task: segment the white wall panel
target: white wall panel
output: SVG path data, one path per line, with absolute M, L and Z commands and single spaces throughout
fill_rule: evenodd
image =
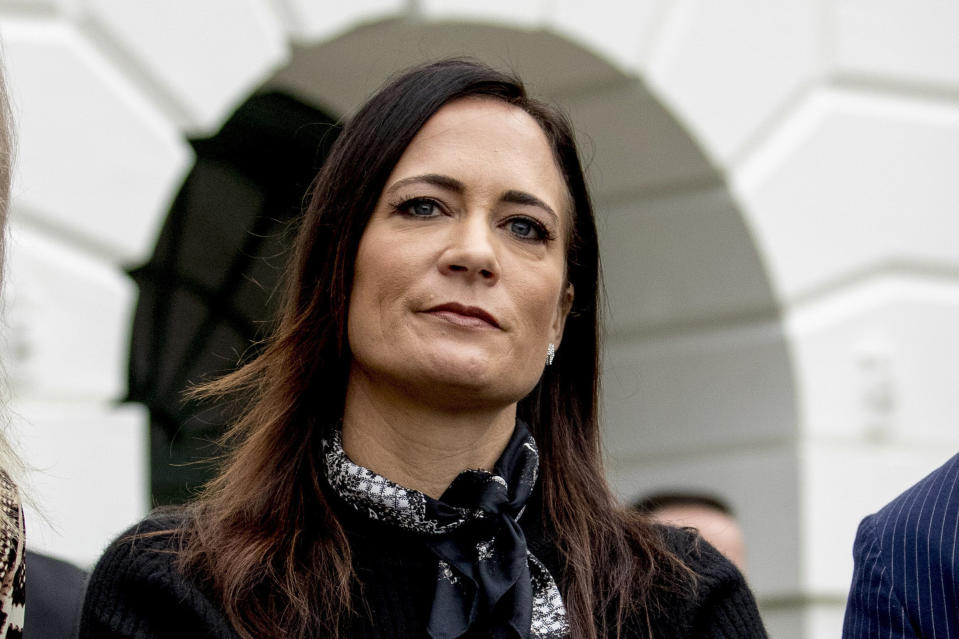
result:
M 308 43 L 317 41 L 340 34 L 354 27 L 386 18 L 392 15 L 401 15 L 409 4 L 403 0 L 352 0 L 348 2 L 334 2 L 319 0 L 273 0 L 283 17 L 290 33 L 297 41 Z
M 780 2 L 682 0 L 674 5 L 656 50 L 652 52 L 649 63 L 650 81 L 653 87 L 682 117 L 713 157 L 724 160 L 731 158 L 762 125 L 820 73 L 822 50 L 822 9 L 818 0 L 791 0 Z
M 907 86 L 932 83 L 955 90 L 959 85 L 959 4 L 951 0 L 839 0 L 829 3 L 833 13 L 835 63 L 839 71 L 881 77 L 888 81 L 899 81 Z
M 840 636 L 845 608 L 843 601 L 823 602 L 818 601 L 809 604 L 805 615 L 806 619 L 805 623 L 806 631 L 804 636 L 810 639 L 828 638 Z M 774 638 L 776 635 L 769 634 Z
M 775 322 L 634 341 L 614 340 L 607 345 L 603 384 L 608 446 L 618 455 L 652 458 L 665 454 L 762 446 L 787 440 L 795 434 L 796 422 L 791 371 L 783 335 Z
M 873 441 L 895 441 L 902 444 L 939 443 L 959 449 L 959 396 L 956 392 L 955 363 L 959 357 L 959 282 L 906 274 L 878 277 L 850 290 L 793 312 L 787 320 L 802 401 L 803 428 L 811 434 L 848 440 Z
M 654 29 L 668 4 L 665 0 L 642 0 L 626 3 L 619 0 L 601 0 L 590 2 L 579 0 L 556 0 L 550 4 L 546 18 L 551 27 L 589 48 L 624 70 L 636 70 L 642 67 L 649 43 L 654 35 Z
M 802 472 L 801 476 L 803 511 L 801 534 L 804 546 L 802 571 L 805 590 L 843 602 L 851 584 L 853 568 L 852 548 L 857 528 L 862 518 L 874 512 L 950 458 L 956 451 L 950 448 L 895 445 L 865 447 L 819 440 L 804 444 L 801 455 Z
M 767 155 L 759 155 L 740 189 L 750 220 L 771 270 L 776 288 L 783 297 L 796 298 L 873 269 L 902 264 L 954 269 L 959 268 L 959 180 L 954 179 L 959 162 L 959 107 L 888 97 L 827 90 L 811 99 L 782 134 L 783 144 L 774 139 Z
M 180 126 L 203 131 L 213 131 L 247 95 L 287 58 L 287 46 L 283 29 L 263 0 L 155 0 L 136 2 L 125 0 L 87 0 L 92 17 L 122 48 L 124 54 L 131 56 L 140 64 L 150 81 L 159 83 L 172 93 L 188 114 Z
M 511 26 L 534 26 L 542 21 L 550 3 L 546 0 L 486 0 L 482 3 L 471 0 L 419 0 L 416 7 L 425 15 L 433 19 L 464 20 L 507 24 Z
M 0 27 L 18 136 L 17 176 L 13 192 L 21 215 L 30 215 L 39 223 L 56 228 L 112 258 L 133 263 L 149 256 L 173 194 L 193 156 L 179 133 L 74 30 L 59 23 L 5 22 Z
M 67 9 L 72 5 L 76 4 L 79 0 L 0 0 L 0 11 L 8 13 L 29 13 L 39 14 L 47 12 L 51 14 L 58 9 Z
M 773 607 L 764 607 L 760 601 L 760 610 L 768 636 L 777 639 L 819 639 L 812 635 L 804 634 L 806 616 L 800 604 L 784 605 L 777 605 Z M 826 637 L 835 637 L 836 633 L 834 628 L 832 632 Z
M 10 407 L 14 418 L 13 431 L 16 444 L 31 468 L 21 489 L 37 507 L 26 507 L 26 518 L 29 544 L 33 549 L 66 559 L 84 567 L 91 567 L 110 541 L 142 517 L 149 507 L 149 479 L 147 443 L 147 417 L 142 407 L 134 405 L 113 406 L 91 403 L 32 403 L 16 403 Z
M 129 341 L 135 292 L 133 282 L 115 266 L 94 258 L 47 234 L 18 225 L 13 228 L 9 238 L 4 313 L 6 346 L 3 360 L 15 395 L 48 400 L 83 399 L 118 400 L 126 393 Z

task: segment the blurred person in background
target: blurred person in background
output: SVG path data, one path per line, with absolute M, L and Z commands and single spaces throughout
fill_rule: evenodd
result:
M 877 637 L 897 639 L 959 638 L 959 455 L 956 455 L 877 512 L 864 518 L 858 529 L 853 549 L 855 568 L 845 614 L 843 639 L 863 639 Z
M 617 502 L 607 485 L 601 459 L 598 415 L 599 255 L 593 212 L 570 125 L 556 110 L 527 96 L 519 80 L 473 61 L 449 60 L 408 70 L 376 94 L 344 128 L 318 177 L 295 243 L 281 318 L 261 353 L 237 372 L 204 387 L 205 396 L 243 399 L 245 408 L 226 439 L 232 445 L 219 475 L 191 506 L 154 514 L 113 543 L 93 571 L 84 606 L 80 637 L 380 637 L 592 639 L 599 637 L 765 637 L 754 600 L 736 566 L 689 531 L 656 525 Z
M 706 495 L 690 493 L 659 493 L 648 496 L 634 503 L 634 507 L 640 512 L 645 513 L 655 521 L 666 525 L 695 528 L 702 537 L 731 561 L 744 573 L 746 572 L 746 551 L 742 529 L 731 508 L 724 502 L 718 498 Z
M 82 603 L 88 573 L 69 562 L 27 548 L 26 560 L 30 567 L 30 577 L 26 585 L 26 598 L 29 603 L 26 609 L 25 621 L 31 639 L 73 639 L 76 635 L 79 623 Z
M 23 515 L 18 491 L 13 478 L 20 474 L 22 464 L 10 445 L 5 432 L 6 427 L 5 411 L 0 416 L 0 637 L 21 637 L 23 632 L 25 605 L 25 535 Z M 0 63 L 0 292 L 2 292 L 2 272 L 5 256 L 6 228 L 10 191 L 14 142 L 12 120 L 2 66 Z M 5 396 L 5 385 L 0 384 L 3 389 L 0 394 Z M 0 361 L 0 374 L 4 364 Z

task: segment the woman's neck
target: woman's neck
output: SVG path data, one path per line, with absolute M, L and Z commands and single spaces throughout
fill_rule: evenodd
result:
M 515 426 L 515 404 L 502 408 L 483 410 L 447 409 L 415 401 L 400 389 L 387 385 L 374 383 L 363 374 L 350 376 L 345 402 L 343 421 L 343 448 L 351 460 L 405 487 L 438 498 L 461 471 L 470 468 L 491 469 L 507 445 Z

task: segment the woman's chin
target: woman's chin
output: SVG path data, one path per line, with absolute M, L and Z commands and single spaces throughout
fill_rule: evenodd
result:
M 433 401 L 465 407 L 507 405 L 516 402 L 528 393 L 527 383 L 519 378 L 516 367 L 494 366 L 487 362 L 469 358 L 444 358 L 426 367 L 422 374 L 407 378 L 408 381 L 415 379 L 422 393 Z
M 384 384 L 388 387 L 400 388 L 405 398 L 450 410 L 467 410 L 500 407 L 515 403 L 527 394 L 537 382 L 540 371 L 530 371 L 509 354 L 472 345 L 457 344 L 455 348 L 443 348 L 443 343 L 433 343 L 431 348 L 424 348 L 422 344 L 418 348 L 398 349 L 384 357 L 383 351 L 354 351 L 354 373 L 365 379 L 364 385 Z

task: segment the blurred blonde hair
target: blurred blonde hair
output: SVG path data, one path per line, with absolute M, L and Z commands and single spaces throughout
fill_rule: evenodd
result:
M 6 232 L 6 225 L 9 203 L 12 168 L 15 143 L 12 122 L 12 116 L 6 86 L 5 74 L 3 69 L 2 58 L 0 58 L 0 289 L 2 289 L 2 275 L 5 262 Z M 2 47 L 0 47 L 0 55 L 2 55 Z
M 0 296 L 4 290 L 4 279 L 7 237 L 7 221 L 15 143 L 12 116 L 7 90 L 2 58 L 0 58 Z M 0 473 L 6 474 L 9 481 L 14 483 L 22 476 L 23 463 L 10 444 L 8 437 L 9 414 L 7 410 L 8 391 L 6 383 L 5 362 L 0 361 Z M 0 508 L 0 524 L 13 531 L 21 531 L 20 522 L 11 521 L 5 508 Z M 0 311 L 5 306 L 0 300 Z

